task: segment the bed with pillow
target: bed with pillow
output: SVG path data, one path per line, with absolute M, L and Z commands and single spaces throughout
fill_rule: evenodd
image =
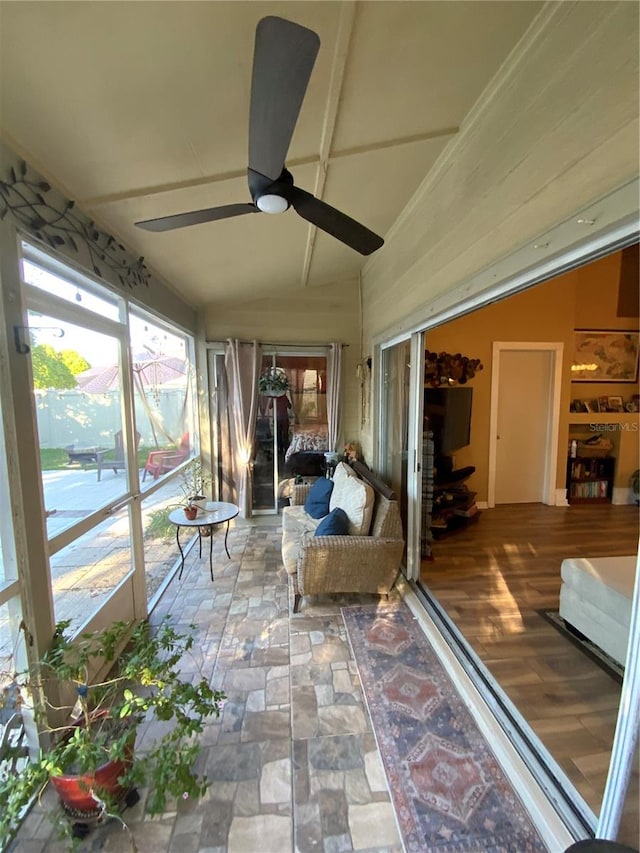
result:
M 293 612 L 298 612 L 303 596 L 331 593 L 374 593 L 387 596 L 395 582 L 400 566 L 404 545 L 399 507 L 392 491 L 358 461 L 351 466 L 341 462 L 336 468 L 333 479 L 320 478 L 313 483 L 294 486 L 290 506 L 283 508 L 282 556 L 293 593 Z
M 326 426 L 295 425 L 294 427 L 289 446 L 285 453 L 285 462 L 287 462 L 293 454 L 297 454 L 303 452 L 312 452 L 323 453 L 328 450 L 328 432 Z

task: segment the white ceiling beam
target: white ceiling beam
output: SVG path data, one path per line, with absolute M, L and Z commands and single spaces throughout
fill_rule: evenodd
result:
M 328 91 L 319 149 L 319 161 L 317 165 L 314 195 L 318 198 L 322 198 L 339 107 L 350 43 L 356 15 L 356 3 L 349 0 L 341 4 L 340 14 L 333 58 L 331 75 Z M 304 289 L 308 284 L 311 263 L 317 235 L 317 228 L 311 224 L 308 229 L 308 235 L 301 277 L 301 284 Z
M 96 207 L 117 202 L 149 197 L 179 190 L 199 187 L 247 177 L 246 168 L 207 176 L 201 176 L 191 179 L 122 191 L 106 195 L 75 199 L 78 204 L 90 207 Z M 397 148 L 426 141 L 455 136 L 459 131 L 459 127 L 451 127 L 429 132 L 400 137 L 332 152 L 326 158 L 326 165 L 342 159 L 392 148 Z M 318 154 L 306 157 L 294 159 L 286 162 L 289 170 L 308 165 L 320 166 L 322 159 Z

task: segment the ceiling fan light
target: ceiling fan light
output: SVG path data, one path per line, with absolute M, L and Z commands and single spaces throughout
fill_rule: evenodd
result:
M 256 204 L 259 209 L 263 212 L 271 214 L 278 214 L 288 210 L 289 204 L 286 199 L 281 196 L 273 194 L 265 194 L 257 199 Z

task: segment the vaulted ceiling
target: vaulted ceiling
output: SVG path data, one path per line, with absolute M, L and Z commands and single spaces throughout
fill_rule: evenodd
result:
M 291 210 L 280 216 L 244 216 L 163 233 L 149 233 L 133 226 L 135 221 L 236 202 L 250 202 L 246 178 L 249 104 L 255 27 L 264 15 L 282 16 L 317 31 L 322 43 L 286 160 L 297 184 L 384 236 L 443 151 L 462 126 L 476 100 L 505 61 L 543 4 L 531 2 L 188 2 L 53 2 L 0 2 L 0 123 L 5 141 L 100 224 L 127 245 L 194 305 L 278 294 L 347 279 L 357 274 L 367 259 L 301 219 Z

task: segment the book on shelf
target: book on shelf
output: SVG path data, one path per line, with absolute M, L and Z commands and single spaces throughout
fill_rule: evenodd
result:
M 584 482 L 572 483 L 570 489 L 570 496 L 578 498 L 606 498 L 608 495 L 608 480 L 592 480 L 594 481 Z

